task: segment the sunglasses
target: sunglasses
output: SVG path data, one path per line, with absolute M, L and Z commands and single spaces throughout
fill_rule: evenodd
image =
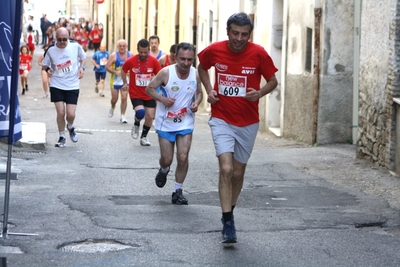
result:
M 59 42 L 63 41 L 61 42 L 67 42 L 68 40 L 68 38 L 57 38 L 57 41 Z

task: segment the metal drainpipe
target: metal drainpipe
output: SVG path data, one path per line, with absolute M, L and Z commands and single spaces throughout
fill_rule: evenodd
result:
M 156 10 L 155 25 L 155 30 L 154 28 L 155 35 L 158 35 L 158 0 L 156 0 Z
M 312 144 L 315 144 L 317 141 L 318 119 L 318 108 L 319 100 L 320 80 L 320 76 L 319 78 L 320 72 L 320 30 L 322 10 L 321 8 L 314 8 L 314 20 L 315 18 L 314 27 L 314 58 L 313 91 L 313 114 L 312 137 Z
M 196 50 L 197 38 L 197 0 L 194 0 L 194 4 L 193 19 L 193 44 Z M 195 57 L 193 62 L 193 66 L 196 67 L 196 58 L 198 57 Z
M 360 60 L 360 34 L 361 32 L 360 27 L 361 21 L 360 23 L 361 17 L 361 0 L 355 0 L 354 3 L 354 47 L 353 49 L 354 53 L 353 58 L 354 56 L 353 67 L 353 96 L 352 129 L 352 143 L 357 144 L 358 121 L 359 111 L 359 82 Z
M 179 42 L 179 28 L 180 12 L 180 0 L 177 0 L 177 6 L 175 20 L 175 44 L 178 44 Z
M 145 15 L 145 39 L 148 39 L 148 20 L 149 4 L 149 0 L 146 0 Z

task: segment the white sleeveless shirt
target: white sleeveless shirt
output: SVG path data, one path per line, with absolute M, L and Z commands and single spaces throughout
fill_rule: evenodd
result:
M 162 87 L 159 93 L 166 97 L 176 98 L 174 105 L 168 108 L 164 106 L 164 104 L 160 102 L 157 103 L 156 111 L 155 126 L 156 129 L 161 131 L 170 132 L 179 131 L 189 129 L 194 129 L 195 114 L 189 109 L 194 100 L 195 93 L 197 89 L 196 72 L 195 68 L 191 66 L 189 76 L 184 80 L 179 79 L 176 72 L 176 64 L 168 66 L 169 76 L 168 82 L 165 87 Z

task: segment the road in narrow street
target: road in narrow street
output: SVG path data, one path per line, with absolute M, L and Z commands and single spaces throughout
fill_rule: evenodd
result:
M 183 190 L 189 201 L 189 206 L 171 205 L 175 160 L 165 188 L 157 189 L 154 180 L 158 167 L 159 151 L 157 137 L 152 127 L 149 137 L 151 147 L 144 147 L 130 136 L 134 113 L 128 102 L 127 125 L 119 122 L 119 102 L 113 118 L 108 118 L 110 95 L 108 82 L 105 97 L 99 97 L 94 91 L 94 75 L 90 61 L 87 59 L 85 76 L 82 81 L 75 125 L 80 139 L 74 144 L 68 138 L 66 148 L 53 147 L 58 138 L 55 107 L 47 98 L 43 98 L 38 66 L 31 72 L 28 93 L 19 96 L 23 122 L 40 122 L 46 125 L 46 148 L 15 147 L 12 157 L 13 172 L 18 173 L 18 180 L 11 181 L 9 220 L 9 236 L 0 240 L 0 256 L 6 258 L 8 267 L 55 266 L 105 266 L 109 267 L 134 266 L 269 266 L 273 267 L 308 266 L 400 266 L 400 207 L 399 178 L 366 162 L 355 159 L 355 146 L 346 144 L 311 147 L 305 144 L 276 137 L 266 133 L 260 133 L 247 168 L 243 190 L 234 213 L 239 242 L 233 247 L 225 247 L 220 243 L 222 226 L 218 194 L 218 165 L 207 121 L 209 114 L 204 110 L 198 112 L 190 158 L 189 172 Z M 1 144 L 1 165 L 5 168 L 7 157 L 7 145 Z M 0 192 L 0 206 L 4 205 L 4 192 Z M 11 233 L 35 234 L 26 236 Z M 36 65 L 39 50 L 34 59 Z

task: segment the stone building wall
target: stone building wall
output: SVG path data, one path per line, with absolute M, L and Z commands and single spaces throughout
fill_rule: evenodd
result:
M 400 20 L 399 16 L 400 10 L 398 0 L 383 0 L 379 1 L 373 0 L 367 0 L 362 3 L 360 62 L 360 75 L 359 79 L 360 83 L 359 104 L 359 121 L 357 149 L 357 157 L 363 159 L 370 161 L 377 165 L 393 170 L 394 166 L 395 148 L 396 144 L 395 137 L 395 106 L 393 102 L 393 97 L 398 97 L 400 90 L 399 72 L 400 72 L 399 44 L 400 38 L 397 34 L 399 30 Z

